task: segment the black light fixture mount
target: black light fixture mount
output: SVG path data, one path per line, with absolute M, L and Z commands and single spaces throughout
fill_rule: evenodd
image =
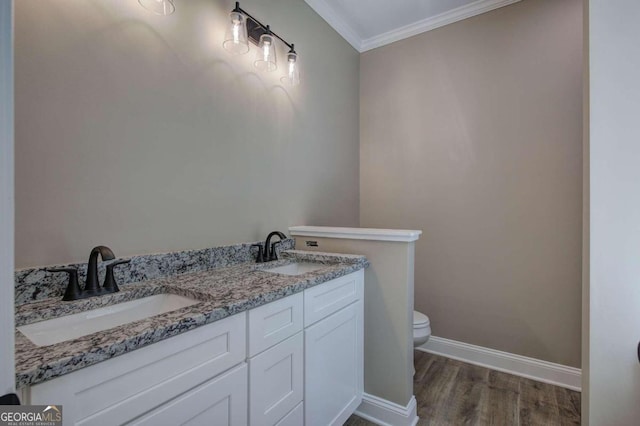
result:
M 260 38 L 264 34 L 270 34 L 276 37 L 288 47 L 292 52 L 294 48 L 294 44 L 288 42 L 280 36 L 271 30 L 269 26 L 262 23 L 239 6 L 239 2 L 236 2 L 233 12 L 241 13 L 247 17 L 246 22 L 248 38 L 254 44 L 258 47 Z

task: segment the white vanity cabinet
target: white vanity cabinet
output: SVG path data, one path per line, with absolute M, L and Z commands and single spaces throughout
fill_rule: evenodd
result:
M 33 386 L 23 390 L 23 402 L 31 404 L 63 404 L 64 425 L 110 426 L 114 425 L 167 426 L 181 425 L 200 426 L 263 426 L 342 425 L 361 402 L 363 387 L 363 271 L 358 271 L 262 306 L 209 324 L 117 357 Z
M 63 405 L 63 425 L 109 426 L 127 424 L 152 411 L 166 409 L 175 413 L 178 401 L 188 415 L 187 409 L 193 416 L 210 409 L 217 411 L 226 409 L 231 422 L 227 423 L 197 422 L 182 422 L 177 424 L 203 424 L 246 425 L 247 372 L 246 365 L 246 313 L 241 313 L 114 358 L 33 386 L 27 392 L 27 402 L 31 404 Z M 244 398 L 243 406 L 221 404 L 216 408 L 216 401 L 226 397 L 213 391 L 217 386 L 209 386 L 218 375 L 237 365 L 244 365 L 224 383 L 232 383 L 232 394 L 228 395 L 229 399 Z M 175 400 L 190 395 L 195 396 L 187 402 Z M 203 393 L 211 395 L 202 398 Z
M 359 271 L 313 287 L 303 292 L 260 307 L 249 312 L 249 353 L 254 354 L 265 347 L 272 346 L 261 353 L 249 359 L 249 420 L 251 426 L 283 426 L 296 425 L 341 426 L 357 408 L 362 400 L 363 384 L 363 271 Z

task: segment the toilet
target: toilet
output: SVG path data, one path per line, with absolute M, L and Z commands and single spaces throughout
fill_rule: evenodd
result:
M 413 310 L 413 334 L 414 348 L 422 345 L 428 341 L 431 335 L 430 321 L 428 317 L 422 313 Z

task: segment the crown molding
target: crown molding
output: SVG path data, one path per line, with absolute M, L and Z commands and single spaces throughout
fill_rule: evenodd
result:
M 361 53 L 379 47 L 428 31 L 487 12 L 521 1 L 522 0 L 479 0 L 432 17 L 426 18 L 367 39 L 362 39 L 354 29 L 324 0 L 306 0 L 304 1 L 357 50 Z
M 360 44 L 362 52 L 369 50 L 425 32 L 459 21 L 521 1 L 522 0 L 479 0 L 474 2 L 443 13 L 432 17 L 427 18 L 382 34 L 377 36 L 362 40 Z
M 359 52 L 362 52 L 361 46 L 362 42 L 361 38 L 343 18 L 340 14 L 335 11 L 333 7 L 328 4 L 325 0 L 305 0 L 306 3 L 332 27 L 336 31 Z

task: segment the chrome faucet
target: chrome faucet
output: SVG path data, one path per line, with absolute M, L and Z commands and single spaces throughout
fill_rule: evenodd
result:
M 99 253 L 101 256 L 103 261 L 106 261 L 115 259 L 115 255 L 113 254 L 112 250 L 105 246 L 97 246 L 92 249 L 88 262 L 86 283 L 84 290 L 87 296 L 96 295 L 101 292 L 98 279 L 97 260 Z

